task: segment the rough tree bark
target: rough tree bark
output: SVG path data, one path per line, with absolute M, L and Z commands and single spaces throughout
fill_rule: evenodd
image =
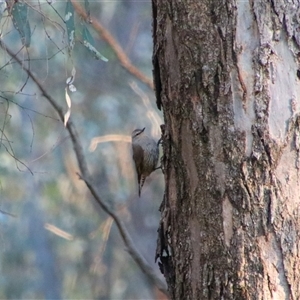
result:
M 300 194 L 299 190 L 300 152 L 300 96 L 299 69 L 300 50 L 300 1 L 252 0 L 247 1 L 219 0 L 153 0 L 154 73 L 157 103 L 164 110 L 163 143 L 164 156 L 162 162 L 166 184 L 165 196 L 161 208 L 162 217 L 160 225 L 156 257 L 165 276 L 173 299 L 300 299 Z

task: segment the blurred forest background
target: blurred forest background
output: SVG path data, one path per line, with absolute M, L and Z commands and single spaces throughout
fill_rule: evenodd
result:
M 69 135 L 56 113 L 34 83 L 4 49 L 0 49 L 0 254 L 0 299 L 164 299 L 147 281 L 144 275 L 127 252 L 112 219 L 102 211 L 92 198 L 84 183 L 77 175 L 78 169 Z M 27 21 L 30 25 L 30 47 L 24 47 L 20 38 L 21 34 L 14 26 L 9 9 L 2 0 L 0 4 L 0 29 L 2 42 L 23 60 L 24 66 L 29 67 L 52 97 L 68 111 L 65 94 L 66 82 L 75 67 L 76 73 L 74 83 L 77 92 L 67 91 L 72 100 L 71 118 L 79 133 L 79 137 L 84 149 L 90 171 L 103 199 L 115 206 L 120 217 L 124 222 L 138 250 L 162 278 L 158 267 L 154 262 L 157 232 L 160 214 L 158 210 L 163 196 L 163 178 L 161 170 L 154 172 L 146 181 L 139 199 L 129 139 L 132 129 L 146 127 L 146 131 L 158 140 L 160 136 L 159 126 L 162 122 L 162 114 L 156 108 L 153 91 L 122 67 L 113 50 L 97 33 L 91 24 L 85 24 L 95 41 L 95 48 L 110 61 L 96 60 L 78 39 L 77 30 L 85 22 L 75 14 L 76 42 L 70 57 L 68 49 L 68 36 L 64 19 L 67 3 L 63 1 L 28 1 Z M 89 1 L 91 15 L 100 21 L 113 35 L 135 66 L 151 79 L 152 65 L 151 1 Z M 83 8 L 85 2 L 78 2 Z

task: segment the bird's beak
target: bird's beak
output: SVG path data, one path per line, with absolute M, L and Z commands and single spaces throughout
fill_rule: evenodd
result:
M 146 127 L 145 127 L 140 131 L 143 132 L 144 131 Z

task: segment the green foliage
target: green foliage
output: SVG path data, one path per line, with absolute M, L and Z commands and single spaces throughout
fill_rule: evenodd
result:
M 85 25 L 83 27 L 82 36 L 83 40 L 83 44 L 93 55 L 96 59 L 100 59 L 106 62 L 109 60 L 101 54 L 95 47 L 95 43 L 93 38 L 92 36 Z
M 65 14 L 65 21 L 67 30 L 69 47 L 69 52 L 71 53 L 74 47 L 75 43 L 75 20 L 74 18 L 75 14 L 74 7 L 71 1 L 69 0 L 68 0 L 66 5 Z M 94 40 L 87 27 L 84 23 L 83 25 L 82 34 L 82 40 L 83 44 L 96 59 L 100 59 L 106 62 L 109 60 L 105 57 L 96 49 Z M 90 14 L 89 1 L 85 0 L 85 8 L 89 17 Z
M 25 3 L 20 2 L 16 2 L 13 6 L 12 11 L 12 17 L 13 23 L 15 27 L 18 31 L 21 37 L 23 45 L 27 47 L 31 46 L 30 45 L 31 39 L 31 31 L 29 22 L 28 17 L 28 5 Z
M 68 0 L 66 5 L 65 14 L 65 18 L 64 18 L 67 30 L 68 40 L 70 54 L 73 49 L 75 44 L 75 23 L 74 19 L 75 14 L 73 5 L 71 1 L 69 0 Z

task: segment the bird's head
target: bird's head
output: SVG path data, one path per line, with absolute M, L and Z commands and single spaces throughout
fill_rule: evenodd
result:
M 145 128 L 145 127 L 142 129 L 135 129 L 132 133 L 131 135 L 132 139 L 133 140 L 139 136 L 144 132 Z

